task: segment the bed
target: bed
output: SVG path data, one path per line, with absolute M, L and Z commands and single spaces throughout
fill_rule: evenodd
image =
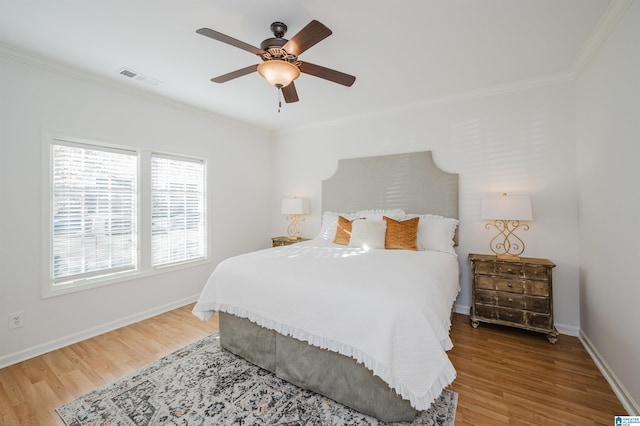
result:
M 441 170 L 435 165 L 430 152 L 413 153 L 340 160 L 335 175 L 322 183 L 322 227 L 316 238 L 298 244 L 261 250 L 227 259 L 219 264 L 209 278 L 192 313 L 205 320 L 218 310 L 220 325 L 220 342 L 223 347 L 290 382 L 321 394 L 383 421 L 410 421 L 430 404 L 455 377 L 455 371 L 446 354 L 452 345 L 449 335 L 451 309 L 459 290 L 458 260 L 454 250 L 458 210 L 458 176 Z M 409 223 L 419 224 L 412 238 L 417 250 L 384 250 L 384 236 L 397 229 L 406 229 Z M 334 242 L 344 229 L 337 223 L 350 220 L 353 226 L 348 245 Z

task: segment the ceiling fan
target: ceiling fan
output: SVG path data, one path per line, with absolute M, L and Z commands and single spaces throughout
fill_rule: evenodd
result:
M 307 62 L 299 60 L 299 56 L 308 49 L 332 34 L 331 30 L 317 20 L 313 20 L 289 40 L 283 38 L 288 26 L 281 22 L 273 22 L 270 27 L 275 37 L 266 39 L 261 43 L 259 48 L 208 28 L 201 28 L 196 31 L 197 33 L 247 51 L 260 57 L 262 62 L 210 79 L 217 83 L 223 83 L 256 71 L 270 83 L 282 91 L 286 103 L 298 102 L 299 98 L 293 81 L 299 77 L 300 73 L 304 73 L 340 84 L 349 87 L 354 83 L 356 77 L 345 73 Z

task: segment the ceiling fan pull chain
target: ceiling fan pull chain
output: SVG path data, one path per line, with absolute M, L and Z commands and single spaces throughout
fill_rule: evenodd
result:
M 282 105 L 281 98 L 281 88 L 279 87 L 277 87 L 278 95 L 278 113 L 280 113 Z

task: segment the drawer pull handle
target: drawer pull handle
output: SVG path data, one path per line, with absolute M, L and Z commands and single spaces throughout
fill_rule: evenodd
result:
M 513 284 L 512 283 L 508 283 L 508 287 L 511 287 L 509 288 L 513 287 Z
M 508 299 L 509 302 L 513 302 L 513 299 L 512 298 L 508 298 Z

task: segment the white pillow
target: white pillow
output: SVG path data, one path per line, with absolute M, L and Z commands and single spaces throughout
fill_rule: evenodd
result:
M 322 215 L 321 228 L 317 238 L 320 238 L 325 240 L 332 241 L 335 237 L 337 227 L 338 213 L 331 212 L 326 210 Z
M 367 249 L 385 249 L 385 238 L 387 225 L 385 221 L 366 220 L 355 220 L 352 224 L 352 232 L 348 246 Z
M 459 223 L 457 219 L 434 215 L 422 215 L 420 221 L 418 229 L 418 244 L 423 246 L 425 250 L 431 250 L 445 252 L 455 254 L 454 245 L 454 237 L 456 229 Z M 422 233 L 420 230 L 422 224 Z
M 408 218 L 419 216 L 420 220 L 418 226 L 418 234 L 417 236 L 418 250 L 427 250 L 438 251 L 455 254 L 454 245 L 454 235 L 459 222 L 457 219 L 436 215 L 427 214 L 419 215 L 414 215 L 416 214 L 405 217 Z

